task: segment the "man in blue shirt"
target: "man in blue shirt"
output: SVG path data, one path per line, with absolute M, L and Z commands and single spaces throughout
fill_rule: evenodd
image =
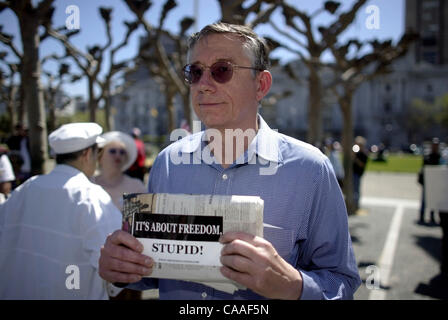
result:
M 219 23 L 206 27 L 191 37 L 189 48 L 188 65 L 183 68 L 186 80 L 190 84 L 192 103 L 195 111 L 207 130 L 191 135 L 172 144 L 158 155 L 151 172 L 148 189 L 152 193 L 180 193 L 260 196 L 264 201 L 264 238 L 240 232 L 226 232 L 219 241 L 224 244 L 221 254 L 222 274 L 249 289 L 236 291 L 233 295 L 196 283 L 163 279 L 141 278 L 151 273 L 153 260 L 141 254 L 143 247 L 134 237 L 122 231 L 115 231 L 106 241 L 100 259 L 100 276 L 111 282 L 129 283 L 128 288 L 140 289 L 159 288 L 160 299 L 350 299 L 361 283 L 352 249 L 344 200 L 329 160 L 316 148 L 270 129 L 258 112 L 260 102 L 270 89 L 273 80 L 268 69 L 268 51 L 263 41 L 248 27 Z

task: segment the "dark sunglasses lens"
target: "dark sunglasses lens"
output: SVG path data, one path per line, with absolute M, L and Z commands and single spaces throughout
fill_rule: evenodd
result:
M 191 84 L 197 83 L 200 79 L 203 73 L 203 71 L 201 67 L 197 65 L 187 65 L 184 69 L 184 76 L 186 81 Z
M 213 79 L 219 83 L 223 83 L 227 82 L 231 80 L 233 74 L 233 70 L 232 65 L 226 62 L 217 62 L 210 67 L 210 69 Z
M 109 149 L 109 153 L 113 155 L 117 154 L 118 153 L 123 156 L 124 155 L 126 155 L 126 151 L 122 149 L 118 149 L 112 148 L 113 149 Z

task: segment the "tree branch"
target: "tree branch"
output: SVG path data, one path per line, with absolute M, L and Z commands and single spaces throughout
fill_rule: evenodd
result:
M 47 26 L 47 31 L 49 35 L 58 40 L 61 41 L 65 48 L 68 55 L 72 57 L 75 61 L 79 68 L 83 70 L 86 74 L 90 74 L 89 65 L 95 65 L 96 63 L 95 59 L 88 53 L 83 53 L 77 48 L 69 41 L 67 36 L 62 34 L 58 32 L 50 26 Z M 82 57 L 87 61 L 87 65 L 84 65 L 81 61 L 78 56 Z
M 15 46 L 13 42 L 13 36 L 2 32 L 0 30 L 0 42 L 1 42 L 8 46 L 12 51 L 16 57 L 20 60 L 21 60 L 23 56 Z
M 305 49 L 308 49 L 306 45 L 302 42 L 296 38 L 295 38 L 288 33 L 288 32 L 281 29 L 271 20 L 269 23 L 273 28 L 275 31 L 292 41 L 301 47 Z

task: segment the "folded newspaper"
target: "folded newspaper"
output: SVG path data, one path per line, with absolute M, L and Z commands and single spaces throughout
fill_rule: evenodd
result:
M 198 282 L 222 291 L 232 293 L 237 290 L 246 288 L 235 282 L 224 277 L 220 271 L 220 254 L 223 246 L 219 241 L 220 235 L 228 231 L 241 231 L 263 237 L 263 213 L 264 201 L 259 197 L 253 196 L 195 195 L 159 193 L 161 194 L 123 194 L 124 203 L 123 210 L 123 229 L 137 238 L 144 246 L 143 254 L 151 257 L 156 261 L 150 277 Z

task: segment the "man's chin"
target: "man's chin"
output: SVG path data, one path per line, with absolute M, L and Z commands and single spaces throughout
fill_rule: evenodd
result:
M 202 119 L 202 121 L 207 129 L 212 129 L 212 128 L 216 129 L 220 129 L 225 128 L 225 123 L 222 118 L 223 117 L 206 117 Z

